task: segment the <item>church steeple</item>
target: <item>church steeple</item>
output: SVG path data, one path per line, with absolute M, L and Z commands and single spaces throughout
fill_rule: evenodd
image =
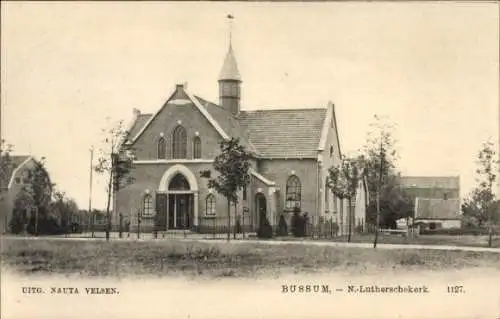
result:
M 231 21 L 234 17 L 232 15 L 228 15 L 229 23 L 229 48 L 227 53 L 218 79 L 219 85 L 219 104 L 234 115 L 238 114 L 240 110 L 240 98 L 241 92 L 240 87 L 242 82 L 232 46 L 232 26 Z

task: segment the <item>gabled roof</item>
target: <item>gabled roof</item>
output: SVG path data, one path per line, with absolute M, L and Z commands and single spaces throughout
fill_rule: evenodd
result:
M 341 152 L 339 135 L 338 132 L 338 128 L 335 111 L 335 105 L 329 100 L 327 108 L 327 113 L 324 122 L 318 147 L 318 151 L 324 151 L 327 146 L 326 144 L 328 136 L 329 129 L 332 128 L 336 136 L 337 144 L 337 150 L 340 158 L 342 156 Z
M 219 80 L 232 80 L 241 81 L 241 77 L 239 71 L 234 54 L 233 50 L 231 45 L 230 45 L 223 64 L 219 77 Z
M 317 151 L 322 132 L 327 111 L 327 108 L 306 108 L 302 109 L 286 109 L 243 111 L 239 114 L 238 118 L 241 125 L 246 129 L 250 140 L 260 153 L 262 157 L 269 158 L 317 158 Z
M 461 210 L 460 201 L 459 199 L 438 199 L 420 198 L 416 198 L 415 207 L 415 219 L 460 219 Z
M 33 158 L 27 155 L 9 155 L 8 161 L 4 156 L 1 161 L 6 160 L 8 164 L 7 166 L 7 170 L 6 174 L 2 174 L 1 177 L 2 178 L 1 183 L 2 188 L 11 187 L 13 183 L 15 175 L 16 175 L 17 171 L 21 168 Z
M 131 144 L 135 143 L 136 141 L 164 108 L 169 104 L 180 104 L 193 103 L 195 106 L 215 129 L 221 136 L 222 138 L 227 139 L 229 138 L 228 134 L 221 128 L 219 124 L 211 115 L 201 104 L 199 100 L 185 90 L 183 85 L 178 85 L 175 91 L 158 111 L 147 119 L 146 122 L 135 136 L 129 135 L 132 137 Z
M 151 118 L 154 114 L 138 114 L 130 129 L 129 130 L 128 135 L 128 139 L 133 140 L 139 132 Z
M 216 104 L 203 99 L 197 96 L 194 96 L 201 104 L 229 136 L 236 137 L 240 139 L 240 143 L 249 151 L 257 155 L 258 155 L 258 151 L 256 148 L 251 142 L 245 128 L 241 126 L 239 121 L 234 116 L 231 112 L 223 108 Z
M 276 184 L 275 182 L 265 177 L 257 172 L 253 170 L 251 170 L 251 174 L 263 183 L 268 186 L 275 186 Z
M 265 158 L 317 158 L 317 151 L 321 148 L 319 142 L 324 141 L 325 123 L 327 129 L 330 120 L 334 120 L 333 104 L 326 108 L 279 109 L 269 110 L 242 111 L 236 116 L 216 104 L 199 97 L 190 94 L 182 88 L 178 86 L 177 90 L 155 114 L 136 114 L 136 118 L 129 131 L 129 139 L 133 144 L 141 135 L 166 105 L 171 104 L 180 104 L 193 103 L 224 139 L 235 137 L 239 138 L 243 146 L 254 155 Z M 329 113 L 333 114 L 327 117 Z
M 459 176 L 402 176 L 400 181 L 403 188 L 430 188 L 437 189 L 435 188 L 448 189 L 460 189 L 460 180 Z

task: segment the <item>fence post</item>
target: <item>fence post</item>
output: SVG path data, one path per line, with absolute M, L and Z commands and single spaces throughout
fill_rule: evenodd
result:
M 137 233 L 137 237 L 139 240 L 140 236 L 140 232 L 141 222 L 140 213 L 138 214 L 138 218 Z
M 489 227 L 488 234 L 488 247 L 492 247 L 492 236 L 493 234 L 492 227 Z
M 122 238 L 123 234 L 122 233 L 122 229 L 123 217 L 122 213 L 119 213 L 119 238 Z
M 245 218 L 244 220 L 245 213 L 245 209 L 243 209 L 242 218 L 242 239 L 246 238 L 245 237 Z

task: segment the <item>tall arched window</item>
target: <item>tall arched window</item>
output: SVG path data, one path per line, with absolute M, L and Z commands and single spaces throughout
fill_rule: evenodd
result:
M 172 154 L 174 159 L 185 159 L 187 156 L 187 138 L 186 131 L 183 127 L 179 125 L 174 130 L 172 136 Z
M 193 139 L 193 157 L 194 159 L 198 159 L 202 157 L 201 154 L 201 140 L 199 136 L 195 136 Z
M 143 216 L 152 216 L 154 213 L 153 205 L 153 201 L 152 196 L 148 194 L 144 196 L 143 207 Z
M 216 214 L 216 200 L 214 195 L 213 194 L 209 194 L 206 198 L 206 209 L 205 214 L 208 216 L 215 216 Z
M 157 150 L 158 159 L 165 159 L 166 157 L 166 150 L 165 139 L 162 137 L 160 137 L 158 141 Z
M 293 175 L 288 178 L 286 186 L 286 198 L 285 207 L 288 209 L 292 209 L 296 207 L 300 208 L 301 206 L 301 184 L 299 178 L 295 175 Z

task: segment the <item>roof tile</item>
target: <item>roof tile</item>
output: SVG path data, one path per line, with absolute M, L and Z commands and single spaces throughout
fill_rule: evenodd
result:
M 460 199 L 439 199 L 417 198 L 416 203 L 415 219 L 459 219 L 461 212 Z
M 416 187 L 417 188 L 431 188 L 454 189 L 460 189 L 460 180 L 459 176 L 402 176 L 401 179 L 401 185 L 406 188 Z
M 308 109 L 280 109 L 270 110 L 242 111 L 238 117 L 242 126 L 246 128 L 248 134 L 251 141 L 259 151 L 263 157 L 274 158 L 289 157 L 287 158 L 313 157 L 317 157 L 317 149 L 326 115 L 326 108 L 310 108 Z

